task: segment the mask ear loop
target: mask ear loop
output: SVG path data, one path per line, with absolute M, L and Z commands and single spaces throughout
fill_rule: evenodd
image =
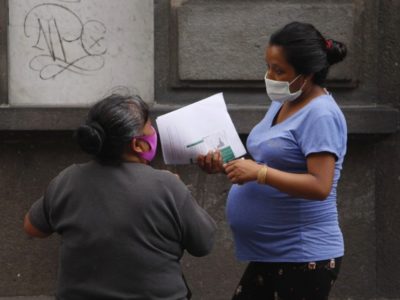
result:
M 301 76 L 303 75 L 301 74 L 299 74 L 296 78 L 292 80 L 289 84 L 290 85 L 294 82 Z
M 301 74 L 298 75 L 298 76 L 289 83 L 289 86 L 301 76 L 303 75 Z M 299 90 L 303 91 L 303 89 L 306 83 L 307 83 L 307 79 L 306 79 L 303 84 L 300 88 Z
M 307 79 L 306 79 L 300 89 L 301 90 L 303 90 L 304 87 L 307 82 Z

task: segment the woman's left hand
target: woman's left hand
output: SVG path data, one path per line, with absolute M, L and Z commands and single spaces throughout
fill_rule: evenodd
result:
M 238 160 L 231 161 L 223 165 L 228 178 L 232 183 L 241 184 L 251 181 L 257 180 L 258 171 L 263 167 L 259 164 L 252 160 L 246 159 L 236 159 Z

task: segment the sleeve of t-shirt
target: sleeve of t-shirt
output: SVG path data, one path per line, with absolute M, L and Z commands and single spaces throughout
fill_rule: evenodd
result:
M 56 177 L 52 179 L 47 188 L 43 196 L 36 201 L 31 207 L 28 213 L 29 215 L 29 219 L 34 227 L 40 230 L 41 232 L 50 234 L 56 231 L 56 225 L 52 221 L 50 208 L 54 208 L 54 197 L 57 193 L 56 191 L 58 187 L 62 186 L 64 181 L 65 175 L 73 169 L 75 168 L 75 164 L 70 166 L 59 173 Z
M 199 256 L 204 256 L 210 253 L 214 243 L 216 228 L 216 224 L 210 215 L 201 207 L 198 204 L 189 191 L 186 193 L 186 198 L 180 210 L 181 223 L 182 229 L 182 239 L 183 246 L 191 255 L 201 257 Z
M 50 223 L 49 219 L 49 215 L 48 208 L 45 202 L 45 196 L 43 196 L 37 200 L 31 207 L 29 211 L 29 219 L 32 225 L 42 232 L 50 234 L 54 231 Z
M 339 119 L 334 117 L 333 115 L 322 115 L 316 119 L 308 122 L 308 124 L 303 128 L 299 138 L 299 144 L 305 156 L 314 153 L 327 152 L 331 153 L 335 155 L 337 160 L 340 157 L 343 150 L 344 144 L 343 146 L 344 140 L 343 135 L 346 134 L 343 130 Z

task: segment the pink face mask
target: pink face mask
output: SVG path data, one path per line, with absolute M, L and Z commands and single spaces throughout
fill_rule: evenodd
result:
M 152 129 L 153 129 L 153 133 L 149 135 L 144 135 L 136 137 L 134 137 L 134 138 L 142 140 L 148 143 L 150 147 L 150 148 L 148 151 L 140 153 L 137 153 L 138 156 L 144 159 L 149 162 L 153 160 L 156 154 L 157 148 L 157 135 L 156 131 L 153 126 Z

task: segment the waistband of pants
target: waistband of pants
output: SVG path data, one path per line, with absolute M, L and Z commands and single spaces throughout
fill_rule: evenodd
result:
M 267 267 L 283 269 L 297 270 L 301 270 L 306 271 L 306 270 L 329 269 L 334 269 L 340 265 L 342 258 L 343 257 L 337 257 L 339 258 L 335 258 L 324 260 L 319 261 L 299 262 L 301 263 L 293 262 L 295 263 L 287 262 L 253 262 L 254 264 Z

